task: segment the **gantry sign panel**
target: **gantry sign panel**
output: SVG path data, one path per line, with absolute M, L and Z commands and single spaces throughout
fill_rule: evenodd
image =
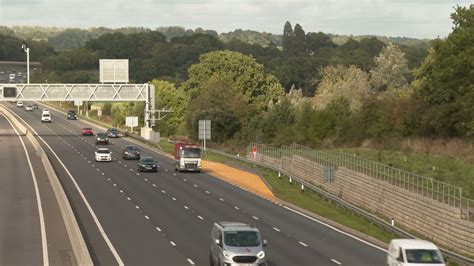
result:
M 148 101 L 148 84 L 14 84 L 0 84 L 0 101 L 22 100 L 25 101 L 110 101 Z

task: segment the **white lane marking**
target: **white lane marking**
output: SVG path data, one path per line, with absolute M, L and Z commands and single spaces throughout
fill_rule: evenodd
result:
M 170 243 L 172 246 L 176 246 L 176 244 L 172 241 L 170 241 Z
M 100 171 L 100 169 L 98 168 L 95 170 Z
M 117 162 L 120 164 L 123 162 L 119 161 Z
M 233 207 L 237 210 L 239 210 L 239 207 L 235 206 Z
M 196 216 L 200 219 L 203 220 L 203 217 L 199 216 Z
M 387 251 L 384 249 L 380 247 L 366 241 L 350 234 L 336 228 L 330 225 L 316 219 L 312 217 L 293 209 L 286 206 L 284 206 L 282 207 L 292 212 L 300 215 L 311 220 L 327 227 L 335 231 L 345 235 L 358 241 L 366 244 L 370 246 L 386 253 Z
M 185 209 L 189 209 L 189 207 L 188 206 L 184 206 Z
M 173 176 L 176 176 L 176 173 L 173 173 Z
M 135 205 L 136 209 L 140 209 L 140 208 L 137 204 L 136 207 Z
M 148 221 L 150 218 L 150 217 L 146 215 L 144 216 Z
M 156 184 L 152 184 L 153 187 L 156 187 Z
M 206 190 L 205 193 L 210 194 L 210 192 Z
M 259 220 L 259 218 L 255 216 L 252 216 L 253 219 L 258 220 Z
M 192 260 L 188 258 L 187 260 L 191 265 L 195 265 L 195 264 Z
M 166 192 L 165 190 L 161 190 L 161 191 L 164 195 Z
M 195 184 L 193 186 L 196 188 L 199 186 Z
M 168 172 L 168 169 L 165 169 L 165 172 Z
M 127 167 L 127 165 L 125 164 L 122 166 Z
M 135 174 L 138 176 L 141 174 L 137 173 Z
M 330 260 L 339 265 L 343 264 L 334 259 L 332 259 Z
M 188 181 L 186 180 L 188 179 L 183 179 L 184 182 Z
M 33 168 L 29 155 L 23 140 L 20 136 L 18 132 L 11 122 L 6 116 L 2 114 L 2 115 L 9 123 L 14 130 L 18 137 L 21 143 L 27 159 L 33 181 L 35 191 L 35 195 L 37 200 L 38 213 L 40 222 L 40 229 L 42 242 L 42 246 L 43 264 L 44 265 L 48 266 L 49 264 L 48 246 L 46 233 L 44 217 L 40 194 L 39 192 L 38 185 L 36 178 L 36 175 Z
M 219 198 L 220 201 L 224 201 L 224 199 L 223 198 Z
M 299 244 L 305 247 L 309 246 L 308 245 L 300 241 Z
M 120 193 L 123 193 L 123 190 L 120 190 Z
M 127 200 L 131 201 L 131 198 L 129 197 L 127 197 Z
M 130 170 L 131 171 L 133 172 L 133 169 L 131 167 Z
M 279 229 L 275 227 L 273 227 L 274 230 L 278 232 L 280 232 L 280 229 Z
M 147 182 L 148 180 L 149 179 L 145 178 L 144 181 Z
M 159 227 L 155 227 L 157 231 L 161 232 L 162 231 Z
M 117 187 L 117 184 L 114 183 L 113 186 L 116 187 Z
M 176 198 L 174 197 L 171 198 L 173 199 L 171 200 L 176 201 Z

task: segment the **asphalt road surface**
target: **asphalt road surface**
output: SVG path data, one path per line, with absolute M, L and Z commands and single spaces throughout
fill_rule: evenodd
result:
M 178 173 L 174 171 L 173 161 L 142 146 L 142 156 L 152 156 L 158 160 L 159 173 L 137 173 L 136 161 L 121 160 L 121 148 L 130 142 L 124 139 L 111 139 L 108 147 L 113 153 L 114 161 L 107 163 L 94 161 L 95 137 L 80 137 L 80 128 L 90 125 L 82 121 L 66 120 L 66 114 L 52 111 L 52 123 L 40 123 L 40 110 L 28 112 L 11 104 L 6 105 L 23 118 L 54 151 L 68 170 L 69 174 L 51 152 L 49 154 L 71 201 L 96 264 L 107 265 L 121 263 L 136 265 L 208 265 L 209 261 L 210 234 L 213 223 L 219 221 L 230 221 L 247 222 L 259 228 L 267 242 L 266 256 L 270 265 L 383 265 L 386 257 L 385 251 L 338 231 L 289 209 L 245 191 L 204 173 Z M 77 186 L 82 191 L 77 193 Z M 94 128 L 96 133 L 101 130 Z
M 34 265 L 42 262 L 43 257 L 42 250 L 42 240 L 40 230 L 40 224 L 37 200 L 34 187 L 32 175 L 25 152 L 18 136 L 4 116 L 0 114 L 0 265 Z

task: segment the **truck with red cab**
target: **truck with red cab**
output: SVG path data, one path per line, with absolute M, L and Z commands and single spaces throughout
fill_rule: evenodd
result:
M 188 171 L 201 172 L 202 158 L 201 148 L 197 145 L 189 143 L 177 142 L 175 145 L 175 150 L 174 155 L 176 160 L 174 166 L 176 171 Z

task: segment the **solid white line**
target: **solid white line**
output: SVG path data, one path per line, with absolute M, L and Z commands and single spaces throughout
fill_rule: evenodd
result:
M 345 235 L 358 241 L 364 243 L 381 251 L 386 252 L 388 252 L 386 250 L 373 244 L 366 241 L 350 234 L 336 228 L 330 225 L 316 219 L 312 217 L 293 209 L 286 206 L 283 206 L 283 208 L 307 218 L 320 224 L 332 229 L 333 230 Z
M 330 260 L 339 265 L 343 264 L 334 259 L 332 259 Z
M 275 227 L 273 227 L 274 230 L 278 232 L 280 232 L 280 229 L 279 229 Z
M 187 260 L 191 265 L 195 265 L 195 264 L 192 260 L 188 258 Z
M 106 234 L 95 213 L 87 200 L 84 195 L 78 184 L 62 161 L 61 161 L 59 157 L 54 151 L 48 143 L 41 137 L 39 135 L 30 125 L 26 123 L 26 121 L 14 112 L 11 112 L 26 124 L 38 137 L 48 148 L 52 153 L 61 165 L 65 170 L 68 175 L 75 186 L 77 190 L 89 211 L 95 222 L 101 234 L 115 258 L 119 265 L 122 266 L 125 265 L 117 252 L 115 248 Z
M 27 159 L 31 174 L 33 181 L 37 202 L 39 219 L 40 225 L 40 230 L 42 242 L 43 265 L 49 265 L 49 260 L 47 240 L 44 217 L 41 200 L 35 173 L 29 156 L 28 152 L 24 143 L 18 132 L 11 122 L 6 116 L 2 114 L 9 123 L 17 135 L 21 143 Z
M 172 241 L 170 241 L 170 244 L 174 246 L 176 246 L 176 244 Z
M 301 244 L 303 246 L 307 247 L 308 245 L 300 241 L 299 244 Z

